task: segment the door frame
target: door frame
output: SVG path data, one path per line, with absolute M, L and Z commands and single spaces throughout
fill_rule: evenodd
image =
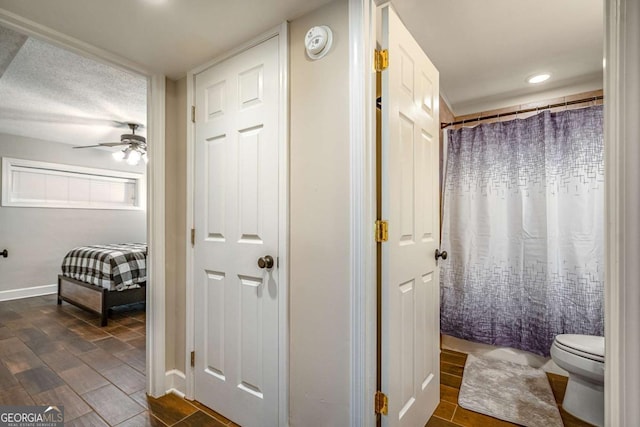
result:
M 142 65 L 118 55 L 92 45 L 0 8 L 0 24 L 9 28 L 88 58 L 121 70 L 144 77 L 147 81 L 147 137 L 150 142 L 148 149 L 151 160 L 147 168 L 147 209 L 146 213 L 148 252 L 148 284 L 146 291 L 146 390 L 151 396 L 158 397 L 166 394 L 165 379 L 165 342 L 166 338 L 165 319 L 165 131 L 165 76 L 154 72 Z
M 610 361 L 605 367 L 605 425 L 615 427 L 640 418 L 637 400 L 640 390 L 637 381 L 640 370 L 636 363 L 640 355 L 640 335 L 624 325 L 640 325 L 640 308 L 636 302 L 639 293 L 635 279 L 640 276 L 640 266 L 637 262 L 640 247 L 624 237 L 640 228 L 640 218 L 633 202 L 637 201 L 637 186 L 627 186 L 626 182 L 639 182 L 637 169 L 624 166 L 640 162 L 636 139 L 640 131 L 637 119 L 638 101 L 625 96 L 627 85 L 638 87 L 640 78 L 634 70 L 640 60 L 636 31 L 640 24 L 638 6 L 629 0 L 604 0 L 605 68 L 604 72 L 605 106 L 605 167 L 607 199 L 605 217 L 605 310 L 606 360 Z M 351 217 L 352 310 L 351 426 L 374 426 L 376 421 L 373 412 L 373 396 L 375 392 L 376 326 L 375 294 L 376 272 L 375 243 L 372 230 L 375 219 L 375 141 L 375 122 L 372 118 L 375 79 L 372 71 L 371 58 L 376 45 L 375 17 L 377 5 L 384 2 L 372 0 L 349 0 L 351 157 L 351 178 L 350 189 L 352 197 Z M 624 161 L 631 155 L 632 161 Z
M 373 68 L 373 52 L 376 46 L 376 2 L 372 0 L 349 0 L 349 58 L 350 170 L 350 191 L 351 195 L 350 212 L 351 309 L 351 388 L 350 392 L 351 426 L 375 426 L 374 397 L 376 390 L 377 344 L 377 299 L 376 244 L 374 236 L 374 226 L 376 218 L 376 121 L 375 110 L 376 74 Z
M 189 361 L 191 351 L 195 349 L 194 250 L 190 240 L 191 230 L 194 226 L 195 178 L 195 124 L 191 119 L 191 106 L 195 106 L 195 79 L 196 75 L 273 37 L 279 37 L 279 125 L 278 157 L 279 161 L 278 181 L 279 185 L 278 218 L 279 232 L 278 238 L 279 264 L 279 338 L 279 397 L 279 426 L 288 426 L 289 404 L 289 372 L 288 368 L 289 346 L 289 175 L 289 50 L 288 23 L 284 22 L 280 25 L 192 70 L 187 73 L 187 214 L 187 229 L 185 233 L 186 257 L 187 274 L 186 281 L 186 339 L 185 360 Z M 185 397 L 191 400 L 195 399 L 195 369 L 190 365 L 186 367 L 186 390 Z
M 637 167 L 640 157 L 637 141 L 640 131 L 637 117 L 640 112 L 640 100 L 632 95 L 639 85 L 640 44 L 638 34 L 640 23 L 640 7 L 635 0 L 604 0 L 605 40 L 604 44 L 606 65 L 604 75 L 605 109 L 605 203 L 606 207 L 605 226 L 605 426 L 621 426 L 630 425 L 640 419 L 640 407 L 636 404 L 640 393 L 638 381 L 640 370 L 637 361 L 640 356 L 640 337 L 637 329 L 640 324 L 640 308 L 637 302 L 640 295 L 636 279 L 640 274 L 640 266 L 637 261 L 640 250 L 637 231 L 640 227 L 640 217 L 637 206 L 638 198 L 637 182 L 640 178 Z

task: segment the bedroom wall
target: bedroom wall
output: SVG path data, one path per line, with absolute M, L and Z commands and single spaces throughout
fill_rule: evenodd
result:
M 9 252 L 9 258 L 0 258 L 0 300 L 26 296 L 10 291 L 56 284 L 62 259 L 68 250 L 76 246 L 103 243 L 132 242 L 146 242 L 146 211 L 72 209 L 6 207 L 0 206 L 0 250 L 6 248 Z M 133 172 L 144 172 L 144 165 L 133 167 L 123 163 L 116 163 L 108 151 L 95 149 L 73 150 L 70 145 L 4 134 L 0 134 L 0 157 L 9 157 Z M 50 287 L 41 290 L 48 293 L 56 290 Z
M 290 426 L 302 426 L 312 424 L 319 426 L 347 426 L 350 422 L 350 292 L 349 203 L 349 88 L 348 1 L 337 0 L 291 22 L 290 31 L 290 196 L 290 329 L 289 370 Z M 327 56 L 317 61 L 311 61 L 306 56 L 303 41 L 309 27 L 326 24 L 333 30 L 334 44 Z

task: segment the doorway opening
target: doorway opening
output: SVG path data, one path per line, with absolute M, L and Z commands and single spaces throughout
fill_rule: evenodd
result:
M 146 148 L 150 163 L 145 166 L 142 162 L 137 166 L 120 166 L 119 171 L 130 167 L 138 185 L 127 189 L 128 183 L 119 183 L 108 191 L 101 185 L 102 190 L 66 192 L 73 195 L 68 203 L 75 204 L 80 193 L 107 198 L 104 193 L 110 193 L 112 203 L 118 195 L 124 200 L 136 199 L 134 208 L 120 210 L 102 209 L 103 221 L 74 220 L 73 212 L 81 209 L 46 208 L 52 212 L 57 209 L 64 220 L 47 222 L 48 232 L 40 235 L 40 241 L 33 249 L 46 252 L 49 272 L 58 275 L 64 252 L 43 249 L 44 244 L 51 246 L 54 232 L 66 229 L 68 235 L 73 235 L 76 228 L 86 230 L 88 243 L 92 227 L 98 229 L 104 224 L 113 224 L 113 235 L 122 241 L 141 240 L 150 248 L 146 266 L 147 278 L 146 305 L 130 306 L 135 312 L 129 310 L 125 315 L 120 307 L 113 310 L 113 321 L 107 327 L 123 338 L 122 342 L 131 341 L 119 349 L 124 351 L 137 349 L 135 360 L 129 361 L 137 366 L 126 365 L 142 376 L 143 390 L 156 397 L 165 393 L 164 354 L 164 155 L 164 76 L 156 76 L 129 61 L 42 27 L 34 28 L 30 22 L 13 15 L 0 14 L 0 23 L 3 27 L 3 34 L 13 33 L 18 43 L 13 56 L 6 56 L 8 67 L 26 40 L 32 40 L 35 45 L 47 44 L 82 63 L 109 70 L 111 74 L 124 76 L 128 82 L 137 87 L 137 102 L 127 98 L 131 91 L 123 91 L 123 108 L 112 109 L 107 117 L 99 116 L 100 105 L 96 104 L 91 111 L 92 92 L 88 92 L 82 108 L 69 107 L 65 110 L 61 101 L 59 111 L 36 112 L 29 116 L 20 114 L 2 116 L 10 123 L 31 120 L 41 129 L 52 128 L 62 123 L 68 131 L 76 130 L 74 137 L 66 135 L 63 142 L 47 141 L 48 134 L 28 136 L 13 132 L 8 132 L 22 141 L 30 142 L 30 146 L 16 144 L 18 152 L 16 157 L 45 154 L 51 156 L 48 163 L 85 165 L 89 173 L 103 181 L 104 172 L 97 173 L 92 169 L 119 170 L 110 152 L 93 148 L 73 149 L 73 145 L 92 145 L 91 134 L 97 132 L 99 138 L 92 142 L 123 142 L 124 135 L 132 133 L 127 123 L 136 121 L 136 136 L 144 136 L 149 143 Z M 116 336 L 91 324 L 94 315 L 64 302 L 60 310 L 63 317 L 79 328 L 83 328 L 84 337 L 77 331 L 68 332 L 68 341 L 75 341 L 81 348 L 74 351 L 103 349 L 85 338 L 110 340 Z M 56 293 L 55 277 L 46 279 L 42 294 Z M 60 84 L 68 91 L 71 99 L 74 88 L 73 80 L 61 80 Z M 74 182 L 83 180 L 83 176 L 74 175 L 66 179 Z M 35 63 L 57 59 L 46 57 L 32 59 Z M 13 295 L 19 297 L 35 296 L 33 291 Z M 126 116 L 135 104 L 137 117 Z M 55 295 L 39 297 L 48 302 L 47 298 L 56 300 Z M 59 349 L 57 344 L 39 351 Z M 9 253 L 17 258 L 22 249 Z M 50 75 L 47 79 L 55 83 L 56 75 Z M 42 338 L 51 338 L 42 330 Z M 61 329 L 55 327 L 51 331 L 60 333 Z M 110 351 L 118 353 L 116 346 Z M 99 344 L 109 347 L 106 341 Z M 33 94 L 32 102 L 39 95 Z M 142 378 L 134 376 L 138 383 Z M 115 90 L 124 87 L 116 85 Z M 114 147 L 122 149 L 128 146 Z

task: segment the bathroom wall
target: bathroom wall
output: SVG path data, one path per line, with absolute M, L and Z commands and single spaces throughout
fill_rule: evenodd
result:
M 439 113 L 439 117 L 440 123 L 450 123 L 455 121 L 455 116 L 452 111 L 450 107 L 443 96 L 440 94 L 439 100 L 440 106 Z M 440 139 L 439 143 L 440 151 L 440 159 L 439 163 L 440 167 L 440 171 L 439 175 L 440 181 L 440 189 L 442 189 L 443 182 L 444 160 L 444 137 L 443 139 L 444 130 L 440 128 Z M 442 225 L 442 217 L 440 223 Z M 442 197 L 439 198 L 442 200 Z
M 451 122 L 455 120 L 455 116 L 445 98 L 441 95 L 439 98 L 440 106 L 440 122 L 442 123 L 446 123 Z

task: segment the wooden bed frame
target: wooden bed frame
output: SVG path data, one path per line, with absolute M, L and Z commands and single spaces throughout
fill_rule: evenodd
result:
M 100 323 L 101 326 L 106 326 L 108 322 L 108 314 L 111 307 L 139 302 L 145 302 L 146 298 L 146 285 L 142 283 L 140 288 L 128 289 L 121 291 L 113 291 L 103 288 L 61 275 L 58 275 L 58 305 L 65 301 L 81 308 L 96 313 L 101 316 Z

